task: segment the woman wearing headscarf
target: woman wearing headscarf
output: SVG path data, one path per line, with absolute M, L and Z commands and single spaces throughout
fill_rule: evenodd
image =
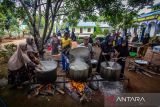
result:
M 102 41 L 101 47 L 101 51 L 98 62 L 97 68 L 97 72 L 100 72 L 100 66 L 101 62 L 106 61 L 110 61 L 111 57 L 113 57 L 115 53 L 116 52 L 114 47 L 113 46 L 113 42 L 112 44 L 113 41 L 109 38 L 111 37 L 107 37 L 105 41 L 103 43 Z
M 59 53 L 58 50 L 59 40 L 55 33 L 54 33 L 51 41 L 52 49 L 52 55 L 55 55 Z
M 27 54 L 33 63 L 34 62 L 35 64 L 39 64 L 39 55 L 36 44 L 35 43 L 33 38 L 32 37 L 28 37 L 27 39 L 26 37 L 27 49 Z
M 27 47 L 26 43 L 21 43 L 17 48 L 16 52 L 11 56 L 8 62 L 8 72 L 9 70 L 8 77 L 8 83 L 13 87 L 21 86 L 21 85 L 23 82 L 28 80 L 29 79 L 27 69 L 26 65 L 27 67 L 27 64 L 30 68 L 31 70 L 31 68 L 34 69 L 35 67 L 35 65 L 30 59 L 27 55 L 26 51 Z

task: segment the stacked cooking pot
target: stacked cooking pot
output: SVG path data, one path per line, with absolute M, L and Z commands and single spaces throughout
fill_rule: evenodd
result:
M 84 81 L 88 78 L 89 74 L 89 64 L 86 63 L 86 61 L 89 57 L 90 52 L 89 52 L 88 48 L 84 47 L 78 47 L 70 50 L 70 55 L 72 58 L 73 59 L 70 63 L 70 67 L 69 74 L 71 79 L 79 81 Z

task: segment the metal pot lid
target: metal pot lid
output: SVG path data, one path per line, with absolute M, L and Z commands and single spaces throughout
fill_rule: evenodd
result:
M 48 72 L 56 69 L 57 67 L 57 62 L 53 61 L 40 61 L 41 63 L 41 65 L 38 65 L 42 68 L 40 69 L 35 69 L 39 72 Z
M 115 62 L 108 61 L 108 65 L 107 67 L 106 62 L 102 62 L 101 65 L 103 68 L 111 70 L 121 70 L 121 65 Z
M 86 47 L 76 47 L 78 48 L 74 48 L 70 50 L 70 55 L 74 56 L 75 57 L 88 57 L 90 53 L 88 48 Z

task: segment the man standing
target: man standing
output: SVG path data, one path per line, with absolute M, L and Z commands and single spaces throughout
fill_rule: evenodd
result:
M 83 43 L 80 44 L 80 46 L 84 46 L 88 48 L 90 52 L 90 57 L 93 58 L 93 48 L 90 42 L 89 43 L 90 38 L 86 36 L 86 37 L 83 38 Z
M 89 65 L 89 73 L 93 72 L 92 71 L 92 67 L 91 60 L 93 57 L 93 50 L 92 46 L 89 42 L 89 37 L 84 37 L 83 39 L 83 43 L 80 44 L 80 46 L 83 46 L 88 48 L 90 52 L 90 56 L 87 57 L 89 58 L 85 58 L 85 62 Z

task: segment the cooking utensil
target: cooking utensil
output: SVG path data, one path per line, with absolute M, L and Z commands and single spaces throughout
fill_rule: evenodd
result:
M 90 53 L 88 48 L 86 47 L 76 47 L 78 48 L 71 49 L 70 52 L 69 51 L 71 57 L 73 57 L 72 59 L 74 60 L 69 62 L 71 62 L 70 66 L 69 75 L 73 80 L 78 81 L 84 81 L 88 78 L 89 74 L 89 66 L 86 62 L 86 59 L 89 58 Z
M 108 62 L 105 56 L 106 55 L 101 55 L 103 56 L 105 60 L 106 66 L 109 66 Z
M 35 74 L 36 72 L 36 78 L 38 83 L 45 83 L 43 84 L 50 83 L 54 83 L 57 77 L 57 62 L 53 61 L 41 61 L 42 67 L 42 69 L 37 70 L 39 71 L 36 70 Z
M 69 75 L 73 80 L 78 81 L 84 81 L 88 78 L 89 72 L 89 68 L 88 64 L 85 63 L 82 59 L 78 58 L 77 59 L 76 57 L 75 62 L 71 63 L 70 66 Z
M 120 78 L 121 69 L 121 65 L 115 62 L 108 61 L 109 66 L 105 64 L 107 63 L 106 62 L 102 62 L 101 65 L 100 73 L 101 77 L 105 79 L 105 80 L 112 81 L 118 81 Z

